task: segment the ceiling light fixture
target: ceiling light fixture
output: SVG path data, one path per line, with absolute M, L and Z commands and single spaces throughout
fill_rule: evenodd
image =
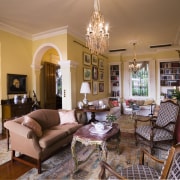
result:
M 96 55 L 101 54 L 107 49 L 109 44 L 109 40 L 108 25 L 105 25 L 104 21 L 104 17 L 103 16 L 100 12 L 100 5 L 99 0 L 94 0 L 94 11 L 90 19 L 90 21 L 87 29 L 86 38 L 86 46 L 90 49 L 91 53 L 96 54 Z
M 129 64 L 129 70 L 133 72 L 134 73 L 135 73 L 140 70 L 141 66 L 140 64 L 137 64 L 136 59 L 136 54 L 135 49 L 136 43 L 133 43 L 134 49 L 134 61 L 133 62 Z

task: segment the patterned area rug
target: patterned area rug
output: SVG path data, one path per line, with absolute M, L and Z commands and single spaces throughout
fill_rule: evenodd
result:
M 3 164 L 11 159 L 11 155 L 10 151 L 7 151 L 7 140 L 5 139 L 1 140 L 0 141 L 0 165 Z

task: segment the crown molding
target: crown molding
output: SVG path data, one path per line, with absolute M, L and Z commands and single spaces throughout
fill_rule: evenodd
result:
M 65 27 L 61 27 L 53 29 L 39 33 L 35 34 L 32 35 L 32 41 L 43 39 L 51 37 L 58 35 L 65 34 L 67 34 L 68 30 L 68 26 L 63 26 Z
M 0 23 L 0 30 L 2 30 L 6 32 L 8 32 L 20 37 L 30 40 L 32 40 L 32 35 L 23 31 L 22 31 L 19 29 L 13 27 L 9 25 L 5 24 L 1 22 Z

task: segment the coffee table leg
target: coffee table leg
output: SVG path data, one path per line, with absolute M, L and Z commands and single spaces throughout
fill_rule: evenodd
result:
M 105 162 L 107 159 L 107 151 L 106 142 L 104 141 L 101 146 L 102 150 L 102 158 Z
M 78 161 L 77 156 L 75 151 L 76 139 L 77 138 L 73 138 L 71 145 L 71 149 L 72 157 L 74 161 L 74 172 L 77 170 L 78 166 Z

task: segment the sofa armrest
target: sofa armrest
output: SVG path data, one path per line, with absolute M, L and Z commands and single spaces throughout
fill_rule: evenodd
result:
M 18 123 L 14 121 L 8 121 L 4 123 L 5 128 L 9 129 L 8 130 L 20 135 L 26 138 L 31 139 L 32 139 L 34 133 L 33 132 L 31 129 L 25 126 L 22 126 L 24 125 Z
M 8 121 L 4 123 L 5 129 L 6 127 L 9 131 L 9 132 L 11 136 L 12 133 L 12 137 L 10 136 L 11 139 L 11 143 L 13 143 L 13 147 L 15 151 L 16 150 L 24 154 L 27 154 L 35 158 L 40 157 L 40 152 L 41 154 L 42 149 L 39 144 L 39 140 L 33 131 L 29 128 L 13 120 L 14 121 Z M 21 146 L 22 142 L 25 144 L 26 144 L 26 148 L 23 146 Z M 28 154 L 29 153 L 31 154 Z M 35 154 L 37 155 L 34 155 Z

